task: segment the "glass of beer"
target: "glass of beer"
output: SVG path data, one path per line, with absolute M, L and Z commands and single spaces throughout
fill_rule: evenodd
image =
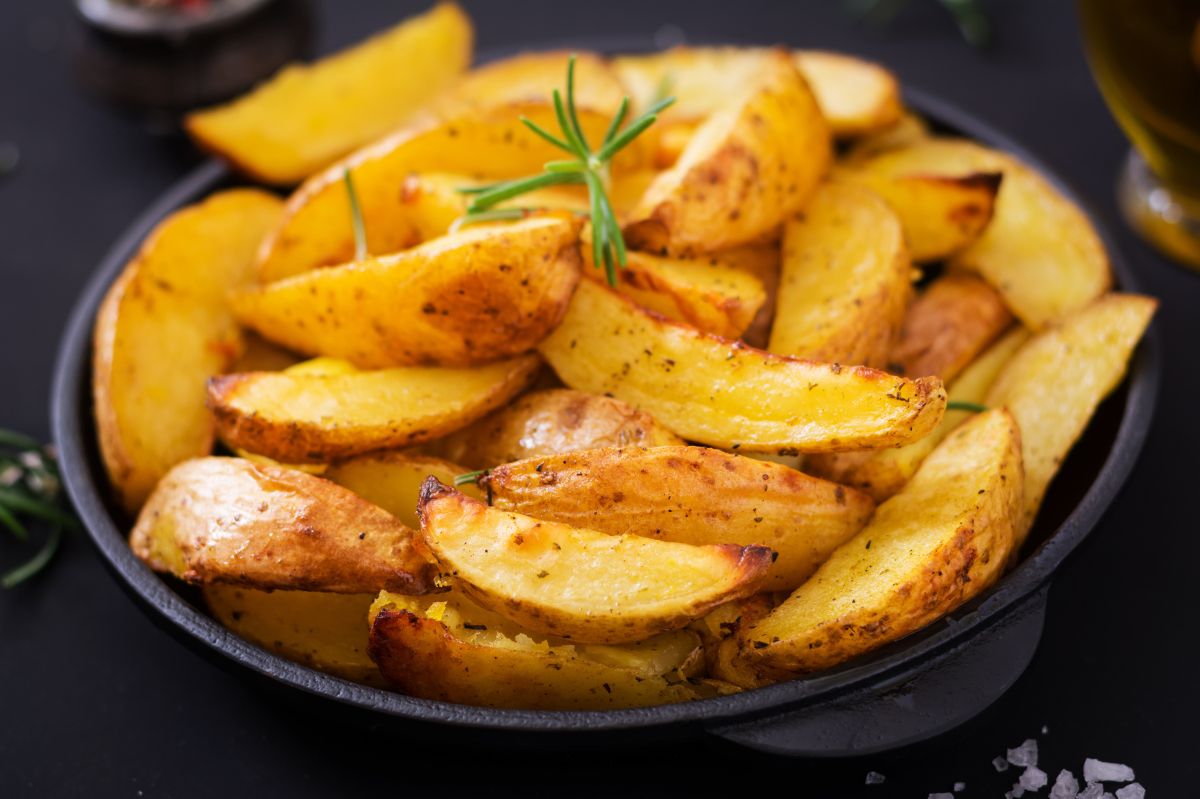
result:
M 1078 0 L 1084 40 L 1091 69 L 1104 99 L 1133 146 L 1118 180 L 1118 201 L 1127 220 L 1142 235 L 1170 257 L 1200 270 L 1200 0 Z

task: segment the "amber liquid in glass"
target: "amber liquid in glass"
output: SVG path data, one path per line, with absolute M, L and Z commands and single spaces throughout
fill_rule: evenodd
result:
M 1130 208 L 1130 203 L 1143 202 L 1142 212 L 1160 215 L 1163 226 L 1176 223 L 1177 231 L 1146 230 L 1147 219 L 1130 219 L 1143 233 L 1176 256 L 1200 265 L 1200 227 L 1189 229 L 1188 219 L 1200 226 L 1200 0 L 1078 0 L 1084 38 L 1092 71 L 1106 102 L 1144 162 L 1128 165 L 1121 194 L 1140 193 L 1144 196 L 1121 196 L 1126 215 L 1137 216 L 1138 208 Z

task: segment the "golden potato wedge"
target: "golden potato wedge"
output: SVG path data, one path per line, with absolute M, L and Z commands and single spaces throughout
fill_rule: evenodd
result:
M 741 644 L 739 632 L 768 615 L 777 604 L 769 593 L 760 593 L 747 598 L 719 606 L 705 616 L 692 623 L 688 628 L 699 633 L 704 652 L 707 671 L 711 677 L 743 689 L 763 687 L 777 681 L 748 665 L 741 656 Z
M 343 358 L 362 368 L 427 365 L 466 366 L 518 355 L 533 348 L 561 319 L 580 273 L 577 223 L 569 217 L 542 216 L 509 223 L 472 226 L 404 252 L 337 267 L 311 271 L 280 282 L 243 291 L 232 298 L 237 317 L 265 337 L 302 353 Z
M 467 425 L 508 401 L 532 381 L 541 365 L 537 356 L 530 355 L 470 369 L 415 367 L 336 374 L 250 373 L 217 376 L 209 381 L 208 401 L 222 439 L 232 446 L 288 463 L 326 462 L 374 450 L 403 447 L 431 440 Z
M 613 58 L 613 69 L 633 99 L 635 107 L 646 108 L 664 91 L 677 98 L 676 104 L 665 112 L 663 119 L 668 123 L 699 120 L 709 115 L 725 100 L 740 93 L 754 78 L 762 60 L 770 51 L 759 48 L 718 47 L 681 47 L 662 52 Z M 851 136 L 889 127 L 899 120 L 902 113 L 897 80 L 879 65 L 849 55 L 824 51 L 800 50 L 793 53 L 792 58 L 815 95 L 821 111 L 836 136 Z
M 903 491 L 881 505 L 868 526 L 834 553 L 806 583 L 764 618 L 748 626 L 742 634 L 742 654 L 749 664 L 769 672 L 809 672 L 833 666 L 917 631 L 987 589 L 1003 572 L 1020 520 L 1022 496 L 1021 436 L 1012 417 L 1001 408 L 981 413 L 953 432 L 926 460 Z
M 649 414 L 635 409 L 620 400 L 569 389 L 548 389 L 529 393 L 472 425 L 425 446 L 426 450 L 472 469 L 482 469 L 529 458 L 610 446 L 654 446 L 683 443 L 681 439 L 661 425 Z M 452 482 L 434 472 L 444 482 Z
M 680 255 L 717 250 L 763 240 L 789 216 L 803 208 L 829 166 L 832 155 L 830 131 L 808 87 L 788 53 L 776 50 L 763 57 L 760 67 L 741 92 L 723 104 L 697 129 L 675 165 L 658 175 L 631 213 L 625 232 L 632 247 L 653 252 Z
M 202 588 L 205 602 L 215 618 L 242 638 L 286 658 L 351 681 L 381 687 L 386 685 L 378 668 L 368 655 L 368 614 L 376 594 L 339 594 L 303 591 L 265 591 L 226 585 L 207 585 Z
M 534 632 L 566 638 L 581 643 L 628 643 L 680 628 L 720 603 L 749 595 L 759 587 L 774 555 L 768 547 L 727 545 L 697 546 L 659 541 L 635 535 L 611 535 L 498 510 L 429 478 L 422 488 L 418 509 L 424 542 L 458 588 L 485 607 Z
M 1110 294 L 1088 307 L 1064 318 L 1060 325 L 1049 328 L 1028 341 L 1007 364 L 984 400 L 989 407 L 1005 406 L 1021 425 L 1026 478 L 1023 513 L 1016 540 L 1019 548 L 1034 521 L 1044 495 L 1071 447 L 1083 432 L 1099 403 L 1123 380 L 1131 354 L 1157 309 L 1156 299 L 1130 294 Z
M 468 176 L 475 182 L 520 177 L 541 172 L 546 161 L 562 158 L 563 153 L 533 133 L 520 120 L 524 116 L 551 130 L 557 125 L 553 109 L 546 102 L 513 104 L 470 111 L 448 120 L 429 119 L 414 123 L 308 179 L 288 200 L 283 219 L 259 249 L 259 280 L 267 284 L 320 267 L 346 263 L 354 258 L 355 246 L 351 212 L 344 177 L 346 169 L 351 173 L 362 214 L 369 254 L 388 255 L 420 243 L 427 234 L 421 214 L 431 214 L 432 221 L 444 220 L 446 212 L 433 200 L 422 206 L 421 195 L 404 189 L 413 174 L 444 173 Z M 592 141 L 601 140 L 610 120 L 606 115 L 582 108 L 579 113 L 584 132 Z M 612 162 L 614 175 L 640 167 L 644 145 L 637 139 Z
M 859 58 L 836 52 L 801 50 L 794 53 L 797 65 L 813 90 L 822 112 L 836 136 L 855 136 L 876 131 L 888 130 L 901 121 L 904 112 L 900 99 L 899 83 L 891 73 L 879 65 Z
M 902 171 L 903 163 L 897 168 L 894 156 L 908 148 L 901 147 L 835 170 L 836 179 L 868 188 L 884 199 L 894 210 L 901 222 L 912 259 L 918 262 L 942 260 L 962 250 L 978 239 L 991 221 L 1002 180 L 1002 173 L 998 171 L 953 175 L 929 174 Z
M 639 305 L 669 318 L 690 324 L 703 331 L 728 338 L 738 338 L 750 326 L 766 299 L 766 293 L 761 281 L 749 272 L 724 265 L 712 258 L 670 258 L 629 250 L 626 265 L 617 269 L 618 291 L 631 298 Z M 590 245 L 586 236 L 582 251 L 587 267 L 594 267 Z M 585 268 L 584 274 L 596 280 L 604 280 L 603 269 Z
M 916 472 L 922 462 L 947 435 L 972 415 L 972 411 L 955 409 L 946 411 L 942 419 L 930 434 L 919 440 L 901 447 L 845 453 L 817 454 L 807 458 L 803 467 L 810 473 L 864 491 L 878 502 L 882 502 L 900 491 Z M 1017 327 L 991 346 L 965 369 L 948 387 L 949 402 L 982 403 L 994 381 L 1012 357 L 1031 335 L 1026 328 Z
M 331 464 L 324 474 L 326 478 L 352 491 L 359 496 L 390 513 L 405 524 L 416 529 L 421 525 L 416 509 L 421 486 L 427 477 L 432 476 L 443 482 L 453 483 L 455 477 L 468 471 L 467 468 L 443 459 L 420 454 L 395 450 L 371 453 Z M 477 487 L 471 484 L 460 487 L 463 492 L 476 498 L 480 497 Z
M 914 301 L 905 315 L 899 338 L 889 357 L 890 368 L 902 374 L 913 376 L 936 375 L 947 381 L 952 380 L 988 346 L 1012 324 L 1013 318 L 1001 295 L 986 282 L 975 276 L 963 274 L 946 274 L 933 281 Z
M 705 256 L 707 262 L 730 267 L 754 275 L 762 282 L 765 294 L 765 300 L 741 338 L 753 347 L 767 348 L 776 309 L 778 290 L 781 274 L 782 248 L 780 242 L 763 245 L 734 248 Z
M 355 594 L 387 589 L 419 594 L 436 589 L 437 567 L 413 548 L 413 531 L 389 514 L 330 481 L 290 469 L 233 458 L 207 457 L 182 462 L 164 477 L 143 508 L 130 534 L 130 549 L 150 567 L 197 584 L 221 583 L 261 589 L 291 589 Z
M 555 90 L 562 92 L 566 77 L 569 57 L 575 56 L 574 97 L 576 108 L 599 112 L 610 116 L 616 113 L 625 93 L 615 74 L 605 59 L 595 52 L 561 50 L 526 52 L 477 67 L 462 77 L 454 87 L 434 101 L 434 108 L 444 117 L 450 117 L 468 110 L 523 102 L 546 102 Z
M 945 391 L 938 378 L 905 379 L 864 367 L 816 363 L 765 352 L 658 317 L 595 281 L 582 280 L 560 325 L 538 348 L 566 385 L 591 393 L 609 394 L 653 415 L 662 424 L 685 439 L 727 449 L 790 454 L 900 445 L 921 438 L 937 424 L 945 405 Z
M 818 189 L 802 216 L 791 220 L 785 225 L 782 249 L 782 270 L 776 306 L 776 318 L 767 349 L 774 353 L 828 362 L 886 367 L 912 295 L 912 269 L 899 220 L 886 203 L 870 191 L 854 185 L 827 182 Z
M 93 402 L 101 452 L 108 476 L 123 508 L 135 513 L 160 478 L 177 462 L 209 453 L 213 443 L 213 426 L 202 400 L 202 386 L 207 377 L 227 370 L 241 353 L 241 336 L 226 302 L 226 292 L 253 281 L 253 251 L 280 215 L 281 203 L 275 196 L 256 190 L 240 189 L 216 193 L 201 203 L 176 212 L 157 225 L 115 283 L 109 288 L 96 318 L 93 339 Z
M 535 638 L 507 620 L 479 606 L 458 591 L 443 595 L 437 601 L 382 592 L 371 609 L 370 651 L 384 676 L 407 695 L 467 705 L 509 708 L 560 710 L 594 710 L 638 707 L 686 701 L 705 696 L 704 687 L 687 680 L 701 660 L 697 634 L 685 630 L 666 633 L 643 642 L 621 646 L 581 645 L 558 638 Z
M 228 372 L 269 371 L 279 371 L 296 365 L 303 360 L 301 356 L 264 339 L 251 331 L 242 331 L 242 350 L 238 357 L 228 368 Z
M 184 125 L 197 144 L 221 156 L 252 177 L 269 183 L 290 184 L 301 180 L 357 148 L 393 130 L 434 97 L 451 85 L 470 63 L 473 43 L 472 23 L 455 3 L 440 3 L 428 12 L 414 17 L 351 48 L 310 65 L 291 65 L 251 92 L 230 103 L 189 114 Z
M 899 119 L 891 126 L 863 136 L 855 140 L 846 153 L 844 160 L 851 163 L 863 160 L 883 152 L 916 143 L 930 136 L 929 126 L 925 120 L 910 110 L 904 110 Z
M 728 544 L 768 546 L 778 554 L 761 586 L 766 590 L 790 590 L 801 584 L 832 551 L 864 527 L 875 507 L 867 495 L 789 468 L 709 448 L 678 446 L 604 448 L 534 458 L 498 466 L 481 476 L 480 483 L 497 509 L 612 534 L 633 534 L 661 540 L 694 545 Z
M 977 272 L 1001 292 L 1011 310 L 1027 326 L 1037 331 L 1050 322 L 1086 306 L 1110 289 L 1111 281 L 1107 253 L 1086 215 L 1041 176 L 1012 156 L 966 140 L 936 137 L 874 157 L 861 167 L 888 173 L 947 178 L 953 182 L 971 174 L 1003 173 L 1003 181 L 995 201 L 994 217 L 975 241 L 952 257 L 950 266 Z

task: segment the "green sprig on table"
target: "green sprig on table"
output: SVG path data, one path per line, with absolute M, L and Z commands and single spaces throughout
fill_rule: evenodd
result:
M 61 483 L 54 451 L 31 438 L 11 431 L 0 430 L 0 526 L 21 543 L 32 541 L 28 524 L 33 519 L 49 525 L 49 532 L 32 557 L 0 575 L 0 588 L 13 588 L 41 571 L 53 558 L 65 530 L 79 528 L 78 519 L 62 504 Z

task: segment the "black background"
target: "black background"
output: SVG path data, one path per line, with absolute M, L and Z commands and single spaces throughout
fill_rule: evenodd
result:
M 707 741 L 621 752 L 507 754 L 323 721 L 200 659 L 154 627 L 123 594 L 83 538 L 70 539 L 45 576 L 0 598 L 0 796 L 336 795 L 441 793 L 670 795 L 716 788 L 805 797 L 922 797 L 966 781 L 966 796 L 1002 797 L 1016 774 L 996 774 L 989 761 L 1029 736 L 1039 737 L 1045 770 L 1080 769 L 1085 755 L 1129 763 L 1156 798 L 1200 794 L 1194 588 L 1200 545 L 1193 507 L 1200 442 L 1196 346 L 1200 341 L 1200 279 L 1154 255 L 1119 225 L 1110 190 L 1126 146 L 1088 77 L 1071 3 L 1016 0 L 988 3 L 996 31 L 994 48 L 981 53 L 962 43 L 945 13 L 932 2 L 916 1 L 884 33 L 852 25 L 838 2 L 607 2 L 468 2 L 481 50 L 599 35 L 648 34 L 674 23 L 692 40 L 795 44 L 856 51 L 887 63 L 907 82 L 952 101 L 1022 141 L 1090 199 L 1149 292 L 1164 300 L 1158 319 L 1167 361 L 1159 411 L 1141 462 L 1107 517 L 1054 580 L 1044 641 L 1030 669 L 1004 698 L 974 722 L 929 744 L 895 754 L 831 763 L 774 760 Z M 47 393 L 55 346 L 76 293 L 100 256 L 135 215 L 199 159 L 184 143 L 150 134 L 142 123 L 106 108 L 79 90 L 71 63 L 78 32 L 69 3 L 5 0 L 0 15 L 0 140 L 18 144 L 22 161 L 0 186 L 0 425 L 47 437 Z M 424 6 L 424 2 L 316 2 L 316 51 L 337 49 Z M 862 786 L 869 769 L 888 775 L 884 786 Z M 14 562 L 19 552 L 0 544 L 0 563 Z

